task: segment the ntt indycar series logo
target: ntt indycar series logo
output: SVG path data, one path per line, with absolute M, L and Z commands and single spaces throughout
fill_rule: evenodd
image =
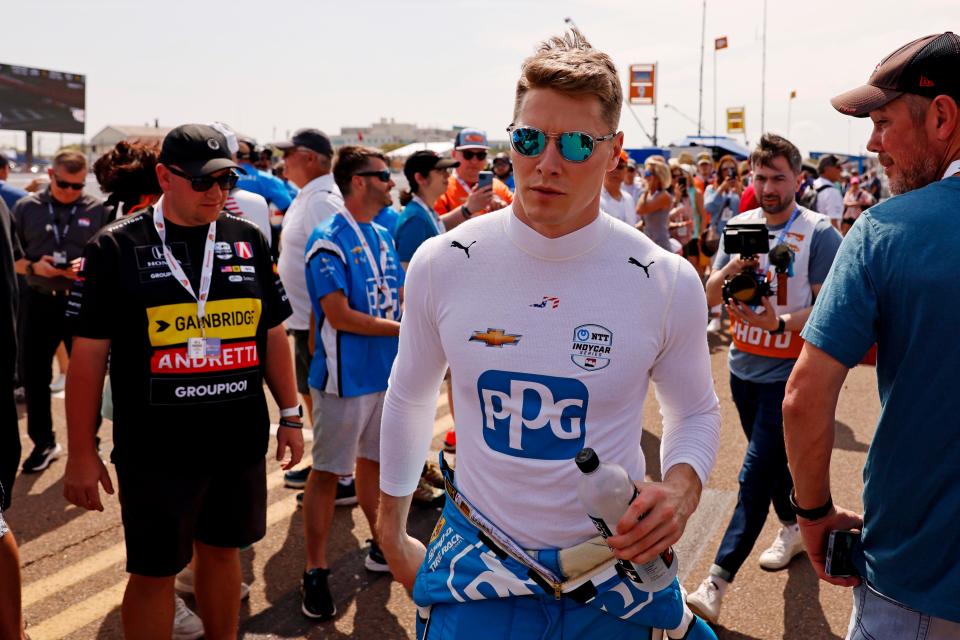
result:
M 549 460 L 564 460 L 573 458 L 585 444 L 586 419 L 589 393 L 585 385 L 577 379 L 491 370 L 483 373 L 477 381 L 482 415 L 484 440 L 491 449 L 515 457 Z
M 571 359 L 579 367 L 588 371 L 603 369 L 610 364 L 610 356 L 612 349 L 612 332 L 603 326 L 592 324 L 578 326 L 574 331 Z

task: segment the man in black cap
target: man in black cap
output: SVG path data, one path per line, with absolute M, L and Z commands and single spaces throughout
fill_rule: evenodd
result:
M 46 189 L 20 199 L 11 211 L 22 255 L 17 255 L 16 271 L 25 276 L 28 287 L 24 294 L 20 320 L 22 326 L 23 382 L 26 394 L 28 434 L 35 446 L 23 464 L 24 472 L 38 472 L 47 468 L 52 461 L 61 455 L 62 449 L 55 439 L 51 411 L 50 384 L 52 376 L 52 360 L 59 344 L 63 341 L 69 352 L 71 345 L 64 321 L 70 282 L 76 278 L 76 267 L 84 246 L 107 221 L 107 213 L 99 199 L 83 192 L 87 173 L 86 157 L 78 151 L 65 150 L 56 153 L 49 171 L 50 183 Z
M 960 557 L 954 533 L 960 504 L 960 465 L 958 461 L 960 399 L 956 392 L 956 321 L 960 287 L 953 258 L 960 239 L 956 216 L 960 198 L 960 37 L 949 32 L 920 38 L 898 49 L 879 64 L 866 85 L 832 99 L 835 109 L 850 116 L 871 118 L 874 128 L 866 148 L 877 155 L 888 176 L 894 197 L 866 210 L 848 232 L 801 336 L 807 341 L 789 381 L 783 408 L 787 454 L 796 489 L 792 498 L 810 560 L 820 578 L 837 585 L 856 586 L 849 637 L 881 640 L 919 636 L 932 640 L 960 638 Z M 849 369 L 877 344 L 877 372 L 881 411 L 866 463 L 862 515 L 832 506 L 830 468 L 837 400 Z M 825 565 L 829 535 L 836 530 L 857 530 L 853 572 Z
M 254 224 L 223 211 L 224 200 L 237 180 L 225 137 L 205 125 L 184 125 L 169 132 L 163 143 L 156 174 L 164 195 L 153 208 L 110 224 L 86 246 L 80 271 L 69 300 L 68 314 L 75 338 L 67 386 L 69 455 L 63 492 L 71 503 L 87 509 L 103 510 L 97 483 L 113 494 L 110 478 L 96 451 L 93 432 L 109 352 L 114 405 L 114 463 L 119 484 L 129 578 L 121 612 L 126 638 L 170 638 L 174 615 L 174 576 L 187 565 L 196 549 L 195 589 L 207 638 L 236 638 L 240 597 L 239 549 L 263 537 L 266 525 L 265 455 L 268 447 L 270 419 L 262 385 L 265 381 L 282 411 L 277 440 L 277 461 L 290 449 L 284 468 L 291 468 L 302 456 L 303 440 L 290 354 L 282 322 L 291 313 L 280 280 L 274 274 L 266 240 Z

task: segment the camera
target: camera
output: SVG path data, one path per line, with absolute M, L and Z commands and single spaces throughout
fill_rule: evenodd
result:
M 723 235 L 724 250 L 728 255 L 739 254 L 742 259 L 749 260 L 761 254 L 767 254 L 770 263 L 778 275 L 777 304 L 786 304 L 786 277 L 793 259 L 792 251 L 784 244 L 778 245 L 771 250 L 769 244 L 769 231 L 764 223 L 742 223 L 740 224 L 729 224 L 725 227 Z M 764 298 L 773 295 L 775 291 L 765 275 L 753 269 L 748 269 L 725 279 L 722 288 L 722 295 L 725 302 L 729 302 L 731 298 L 749 306 L 761 306 Z

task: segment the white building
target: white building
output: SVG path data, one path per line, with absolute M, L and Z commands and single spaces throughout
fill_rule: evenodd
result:
M 137 140 L 142 141 L 152 141 L 161 142 L 171 128 L 156 126 L 114 125 L 108 125 L 91 138 L 89 145 L 90 154 L 94 159 L 105 153 L 119 142 L 124 140 L 131 141 Z
M 452 129 L 428 128 L 419 128 L 416 124 L 404 123 L 398 123 L 393 119 L 381 118 L 379 122 L 366 127 L 342 127 L 340 134 L 330 136 L 334 148 L 346 145 L 355 144 L 371 147 L 382 147 L 386 145 L 401 145 L 416 142 L 451 142 L 456 134 L 456 130 Z

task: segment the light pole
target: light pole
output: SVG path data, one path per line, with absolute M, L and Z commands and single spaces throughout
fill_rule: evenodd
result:
M 763 23 L 762 46 L 762 67 L 761 90 L 761 123 L 760 130 L 761 136 L 765 131 L 765 101 L 766 59 L 767 47 L 766 43 L 767 39 L 767 0 L 764 0 L 763 7 Z
M 697 133 L 698 137 L 702 135 L 702 119 L 703 97 L 703 71 L 705 47 L 706 8 L 706 0 L 703 0 L 702 13 L 701 53 L 700 58 L 699 89 L 699 103 L 697 123 Z

